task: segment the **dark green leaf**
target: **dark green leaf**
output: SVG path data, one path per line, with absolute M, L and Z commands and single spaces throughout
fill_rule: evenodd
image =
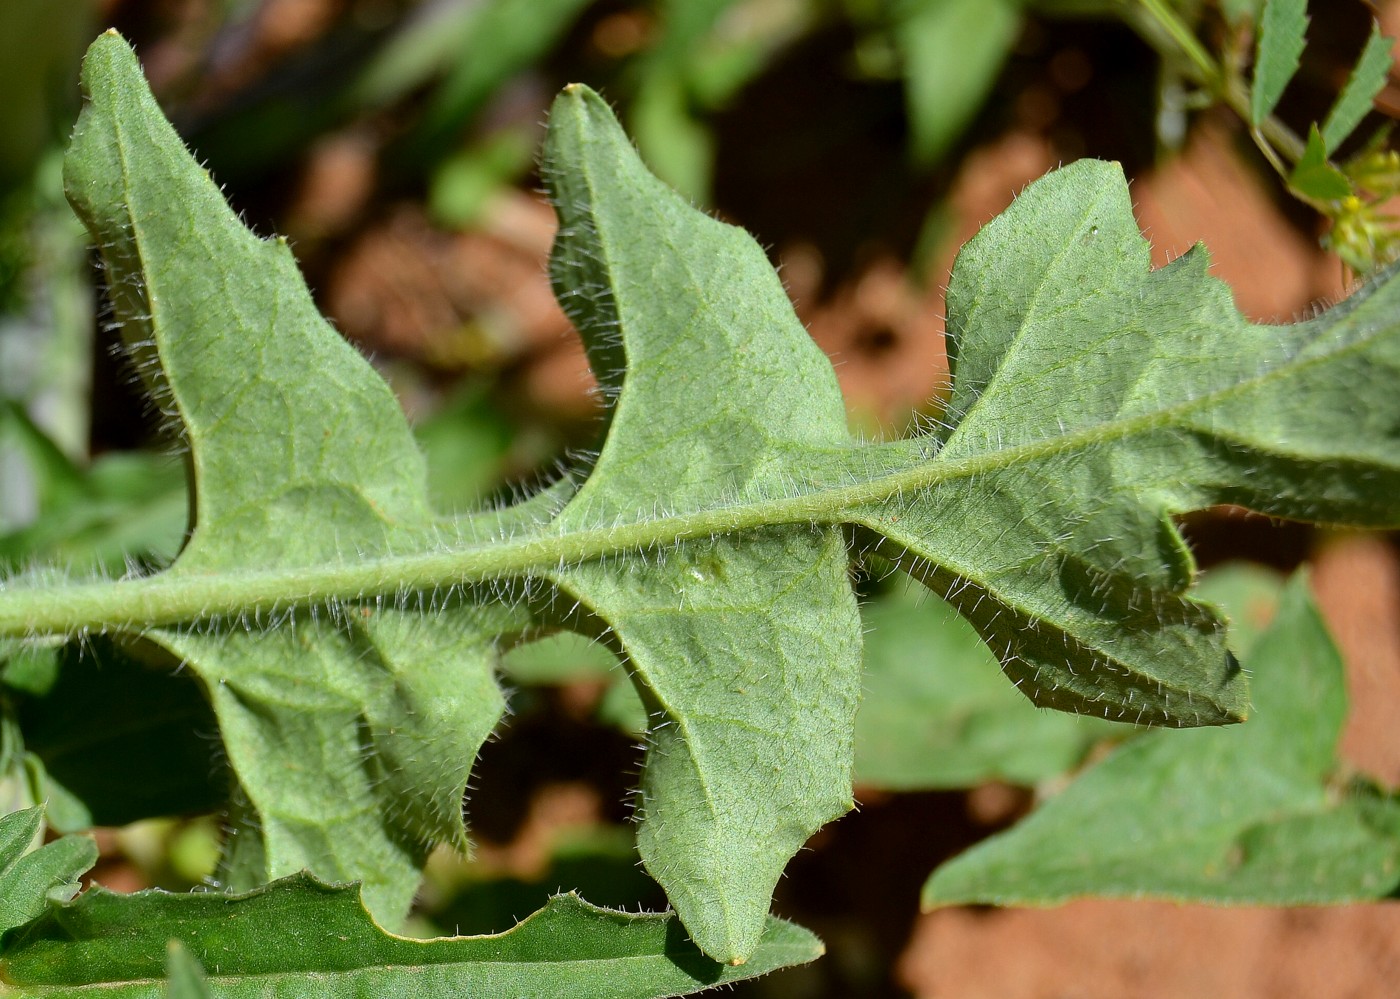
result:
M 170 676 L 178 662 L 144 663 L 105 637 L 67 645 L 60 654 L 55 682 L 39 696 L 26 697 L 17 711 L 27 749 L 43 766 L 48 794 L 61 793 L 72 803 L 81 803 L 82 814 L 50 815 L 56 827 L 71 830 L 96 825 L 116 826 L 151 817 L 211 811 L 220 807 L 224 793 L 217 748 L 217 724 L 198 682 L 191 676 Z
M 1266 0 L 1262 12 L 1251 93 L 1250 114 L 1251 122 L 1257 127 L 1275 108 L 1285 88 L 1298 69 L 1300 56 L 1304 48 L 1307 25 L 1307 0 Z
M 1043 905 L 1087 895 L 1162 898 L 1276 905 L 1330 903 L 1380 897 L 1400 883 L 1400 803 L 1363 788 L 1347 793 L 1336 787 L 1336 744 L 1346 709 L 1341 661 L 1300 577 L 1285 590 L 1274 623 L 1244 656 L 1256 675 L 1254 716 L 1244 727 L 1147 735 L 1123 747 L 1007 833 L 993 837 L 937 870 L 924 888 L 925 906 L 978 902 Z
M 865 631 L 865 688 L 856 722 L 855 774 L 858 785 L 900 790 L 967 787 L 995 779 L 1031 785 L 1061 775 L 1076 766 L 1095 742 L 1131 735 L 1132 728 L 1092 718 L 1038 710 L 1004 681 L 996 659 L 971 626 L 948 605 L 920 588 L 918 593 L 900 587 L 861 608 Z
M 1289 178 L 1289 184 L 1296 191 L 1307 198 L 1320 202 L 1338 201 L 1353 194 L 1352 185 L 1345 175 L 1327 160 L 1328 147 L 1315 123 L 1311 128 L 1303 157 L 1299 160 Z
M 206 893 L 174 895 L 152 890 L 124 896 L 96 887 L 71 903 L 50 906 L 46 915 L 5 938 L 0 953 L 0 980 L 27 997 L 99 995 L 127 999 L 161 996 L 168 941 L 175 940 L 204 968 L 207 993 L 217 999 L 270 996 L 322 999 L 372 995 L 379 999 L 420 999 L 427 996 L 596 997 L 600 999 L 647 999 L 683 995 L 817 958 L 822 945 L 807 931 L 770 917 L 749 963 L 734 968 L 710 961 L 685 939 L 671 914 L 628 914 L 594 907 L 572 895 L 556 896 L 545 908 L 501 935 L 420 941 L 387 935 L 369 919 L 353 887 L 328 886 L 298 875 L 241 896 Z
M 1385 86 L 1392 62 L 1392 49 L 1395 40 L 1382 35 L 1379 24 L 1374 24 L 1365 46 L 1344 87 L 1321 128 L 1322 139 L 1327 150 L 1335 152 L 1352 133 L 1372 108 L 1375 98 Z

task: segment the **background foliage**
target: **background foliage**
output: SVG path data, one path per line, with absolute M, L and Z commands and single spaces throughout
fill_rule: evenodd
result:
M 1366 146 L 1374 120 L 1344 146 L 1361 95 L 1385 83 L 1364 9 L 1316 19 L 1307 48 L 1296 45 L 1300 16 L 1277 7 L 1246 105 L 1230 87 L 1229 71 L 1252 54 L 1251 4 L 1162 6 L 1199 41 L 1207 61 L 1135 6 L 1082 4 L 494 3 L 304 5 L 300 27 L 290 4 L 68 6 L 66 19 L 37 14 L 43 4 L 10 4 L 4 16 L 42 22 L 0 36 L 26 40 L 10 61 L 31 97 L 11 102 L 9 186 L 8 324 L 0 341 L 9 400 L 0 417 L 0 557 L 10 569 L 58 561 L 79 568 L 163 563 L 179 544 L 186 501 L 178 464 L 127 449 L 156 438 L 99 342 L 96 403 L 85 386 L 92 350 L 82 237 L 57 191 L 57 152 L 74 110 L 76 55 L 105 17 L 135 38 L 177 123 L 258 230 L 290 231 L 325 305 L 370 346 L 418 421 L 437 505 L 463 506 L 530 476 L 591 435 L 591 406 L 519 269 L 499 268 L 497 285 L 522 289 L 514 298 L 488 296 L 443 277 L 465 260 L 529 257 L 536 223 L 513 185 L 530 188 L 542 106 L 562 82 L 579 78 L 607 88 L 653 169 L 688 194 L 758 231 L 817 307 L 807 317 L 858 371 L 898 370 L 921 335 L 900 310 L 936 308 L 917 289 L 944 281 L 937 262 L 960 235 L 955 183 L 963 157 L 1032 121 L 1066 159 L 1086 152 L 1126 160 L 1133 170 L 1171 157 L 1188 119 L 1260 134 L 1260 158 L 1332 223 L 1324 238 L 1355 271 L 1369 270 L 1391 251 L 1384 205 L 1397 173 L 1383 146 Z M 616 835 L 629 740 L 642 712 L 604 650 L 562 638 L 515 649 L 507 658 L 514 720 L 504 741 L 487 747 L 473 806 L 473 834 L 498 841 L 469 869 L 436 862 L 418 926 L 500 931 L 562 885 L 597 903 L 660 902 L 633 868 L 629 834 Z M 857 760 L 865 795 L 977 786 L 990 779 L 1048 787 L 1119 731 L 1029 709 L 991 669 L 980 646 L 932 613 L 908 614 L 909 596 L 874 572 L 861 582 L 871 637 Z M 889 952 L 901 944 L 915 886 L 937 858 L 983 833 L 964 817 L 961 798 L 923 794 L 873 808 L 864 826 L 924 841 L 873 918 L 846 919 L 805 876 L 840 863 L 839 842 L 798 860 L 778 905 L 849 952 L 772 988 L 891 989 Z M 88 764 L 104 757 L 97 728 L 75 746 L 44 701 L 70 712 L 83 693 L 49 685 L 44 659 L 18 656 L 5 669 L 30 757 L 9 756 L 8 792 L 20 803 L 39 763 L 75 796 L 50 803 L 55 826 L 119 825 L 151 813 L 139 798 L 83 792 L 73 781 L 111 788 Z M 131 700 L 98 703 L 117 714 L 163 704 L 170 738 L 151 797 L 191 814 L 209 807 L 208 714 L 187 691 L 116 684 Z M 129 834 L 128 854 L 173 887 L 208 874 L 210 824 L 194 823 Z M 925 385 L 903 393 L 892 376 L 853 393 L 857 420 L 886 431 L 907 423 L 941 380 L 930 362 Z M 386 268 L 375 243 L 403 250 L 429 276 L 394 274 L 365 301 L 355 286 Z M 1295 529 L 1265 535 L 1268 560 L 1289 569 L 1313 539 Z M 1192 535 L 1206 561 L 1249 553 L 1249 534 L 1220 544 L 1204 519 Z M 900 645 L 949 649 L 947 673 L 912 672 Z M 98 643 L 112 676 L 140 680 L 149 672 Z M 1362 794 L 1356 835 L 1389 827 Z M 503 793 L 528 768 L 542 795 Z M 910 266 L 881 291 L 882 260 Z M 1312 238 L 1318 217 L 1282 208 Z M 1012 790 L 997 825 L 1027 801 Z M 1211 96 L 1235 113 L 1195 112 Z M 1355 63 L 1356 90 L 1337 76 Z M 432 308 L 406 304 L 419 291 Z

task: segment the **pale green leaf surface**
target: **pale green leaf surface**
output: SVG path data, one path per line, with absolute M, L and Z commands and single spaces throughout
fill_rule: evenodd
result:
M 893 35 L 903 61 L 906 100 L 911 131 L 910 145 L 916 161 L 926 165 L 937 161 L 957 139 L 982 106 L 1021 29 L 1021 0 L 905 0 L 895 18 Z
M 1117 167 L 1085 160 L 1036 183 L 960 255 L 948 297 L 956 381 L 943 432 L 894 444 L 859 445 L 848 436 L 833 372 L 795 318 L 760 248 L 739 231 L 697 214 L 645 172 L 601 99 L 579 86 L 564 92 L 551 123 L 548 180 L 563 224 L 552 267 L 556 289 L 581 331 L 611 407 L 609 436 L 589 472 L 509 511 L 438 520 L 426 501 L 422 463 L 387 387 L 315 314 L 285 247 L 247 234 L 161 117 L 125 44 L 110 34 L 94 44 L 85 73 L 91 98 L 68 162 L 71 197 L 104 251 L 124 332 L 190 444 L 196 520 L 188 548 L 165 574 L 86 584 L 36 578 L 3 584 L 0 635 L 26 638 L 108 628 L 146 634 L 184 656 L 209 687 L 240 782 L 236 812 L 253 834 L 237 837 L 225 870 L 247 884 L 316 858 L 327 876 L 364 878 L 385 920 L 405 903 L 425 840 L 442 836 L 494 704 L 487 672 L 494 638 L 528 625 L 514 599 L 570 624 L 571 603 L 624 654 L 653 715 L 640 802 L 640 851 L 703 950 L 739 961 L 754 947 L 775 878 L 811 830 L 847 808 L 860 641 L 842 524 L 943 594 L 973 622 L 1019 687 L 1039 703 L 1128 720 L 1187 725 L 1239 719 L 1246 693 L 1214 611 L 1186 596 L 1193 568 L 1171 515 L 1216 503 L 1240 503 L 1278 515 L 1383 526 L 1400 524 L 1395 280 L 1383 278 L 1332 312 L 1296 327 L 1256 327 L 1243 322 L 1199 251 L 1153 273 Z M 437 670 L 481 696 L 446 701 L 428 728 L 457 733 L 440 751 L 401 733 L 440 692 Z M 317 771 L 334 799 L 287 800 Z M 498 611 L 472 604 L 499 580 L 499 592 Z M 384 780 L 388 760 L 405 780 Z
M 772 527 L 744 538 L 716 537 L 571 570 L 555 578 L 609 626 L 654 713 L 638 808 L 640 854 L 704 951 L 725 960 L 743 960 L 751 950 L 784 865 L 818 827 L 850 808 L 851 726 L 859 690 L 859 617 L 846 573 L 847 553 L 839 527 Z M 785 489 L 788 465 L 807 448 L 837 449 L 849 444 L 840 392 L 830 365 L 804 332 L 762 250 L 742 231 L 704 217 L 648 173 L 600 97 L 576 86 L 556 101 L 547 148 L 547 182 L 562 223 L 550 269 L 558 296 L 580 331 L 604 390 L 614 395 L 609 435 L 589 477 L 556 521 L 563 526 L 582 526 L 707 505 Z M 656 253 L 656 246 L 683 247 L 686 253 Z
M 88 836 L 66 836 L 33 850 L 29 849 L 43 822 L 43 809 L 35 806 L 0 817 L 0 935 L 37 917 L 44 911 L 53 892 L 76 892 L 78 878 L 96 863 L 98 852 L 95 842 Z
M 285 242 L 260 240 L 239 223 L 206 173 L 194 164 L 145 87 L 133 54 L 115 34 L 95 42 L 83 70 L 88 101 L 75 133 L 65 172 L 74 207 L 99 240 L 124 335 L 138 357 L 156 347 L 161 365 L 144 373 L 179 424 L 189 446 L 194 505 L 192 536 L 165 577 L 178 579 L 246 569 L 310 567 L 436 545 L 436 524 L 427 504 L 425 466 L 389 386 L 317 314 Z M 371 605 L 331 615 L 230 622 L 197 631 L 164 630 L 147 635 L 187 662 L 208 686 L 228 753 L 247 801 L 240 856 L 261 856 L 261 865 L 233 864 L 239 888 L 305 868 L 331 879 L 363 879 L 369 904 L 387 923 L 402 918 L 416 889 L 420 862 L 433 842 L 463 842 L 458 807 L 476 751 L 498 719 L 503 702 L 492 681 L 490 641 L 501 619 L 483 624 L 471 607 L 430 608 L 434 622 Z M 247 836 L 266 838 L 250 854 Z
M 335 625 L 290 617 L 278 630 L 250 633 L 235 629 L 211 636 L 168 633 L 161 643 L 194 665 L 208 686 L 230 761 L 247 800 L 234 840 L 255 836 L 259 843 L 234 842 L 239 855 L 225 863 L 224 881 L 239 891 L 303 869 L 342 880 L 362 880 L 367 904 L 386 921 L 401 919 L 413 899 L 422 865 L 433 844 L 445 842 L 465 849 L 460 804 L 475 756 L 499 719 L 505 702 L 492 677 L 493 654 L 478 615 L 441 610 L 431 625 L 403 610 L 365 608 Z
M 1235 309 L 1226 287 L 1206 275 L 1207 255 L 1198 248 L 1156 272 L 1130 211 L 1127 189 L 1115 165 L 1083 160 L 1041 179 L 963 248 L 947 294 L 953 393 L 936 437 L 883 446 L 886 460 L 909 462 L 930 454 L 928 466 L 958 471 L 871 507 L 861 522 L 883 537 L 869 540 L 943 594 L 978 627 L 1012 679 L 1038 703 L 1130 721 L 1204 724 L 1241 717 L 1245 704 L 1244 678 L 1226 649 L 1223 624 L 1211 609 L 1184 594 L 1194 570 L 1172 515 L 1230 502 L 1286 517 L 1382 524 L 1395 519 L 1392 490 L 1400 488 L 1400 419 L 1384 397 L 1400 372 L 1394 284 L 1382 282 L 1312 322 L 1279 327 L 1249 325 Z
M 1008 832 L 993 837 L 935 871 L 923 890 L 925 906 L 965 903 L 1052 904 L 1083 896 L 1154 897 L 1238 904 L 1333 903 L 1382 896 L 1400 882 L 1400 803 L 1365 790 L 1345 794 L 1329 786 L 1337 766 L 1335 748 L 1346 708 L 1341 661 L 1300 576 L 1284 592 L 1273 624 L 1244 656 L 1256 675 L 1254 716 L 1242 727 L 1147 735 L 1124 746 Z
M 1285 88 L 1297 71 L 1305 42 L 1305 33 L 1308 25 L 1307 0 L 1266 0 L 1262 11 L 1250 99 L 1250 120 L 1257 127 L 1274 110 Z
M 572 895 L 560 896 L 509 931 L 495 935 L 418 941 L 386 934 L 369 919 L 353 887 L 334 887 L 298 875 L 236 898 L 214 893 L 173 895 L 153 890 L 125 896 L 95 888 L 71 903 L 52 905 L 44 917 L 5 938 L 0 954 L 0 995 L 151 998 L 162 996 L 167 940 L 177 940 L 204 969 L 207 992 L 218 999 L 257 998 L 316 999 L 374 995 L 377 999 L 465 996 L 553 999 L 560 996 L 602 999 L 648 999 L 684 995 L 815 959 L 823 952 L 820 942 L 805 930 L 769 916 L 750 963 L 737 968 L 711 962 L 684 938 L 672 914 L 630 914 L 597 908 Z
M 1392 49 L 1395 39 L 1383 36 L 1378 23 L 1373 26 L 1364 48 L 1348 79 L 1321 128 L 1321 133 L 1326 149 L 1334 153 L 1352 133 L 1371 110 L 1376 97 L 1385 86 L 1392 62 Z
M 855 772 L 858 785 L 893 790 L 912 790 L 967 787 L 994 779 L 1030 785 L 1061 775 L 1076 766 L 1096 742 L 1132 735 L 1131 727 L 1094 718 L 1037 709 L 1004 681 L 994 656 L 972 628 L 956 611 L 921 588 L 897 587 L 861 607 L 865 627 L 864 688 L 855 728 Z

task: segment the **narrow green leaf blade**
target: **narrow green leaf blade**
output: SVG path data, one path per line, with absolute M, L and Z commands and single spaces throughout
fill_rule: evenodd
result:
M 163 999 L 213 999 L 213 995 L 206 984 L 202 968 L 197 960 L 177 941 L 171 941 L 167 948 L 166 974 L 167 981 Z
M 597 908 L 572 895 L 555 896 L 546 907 L 503 934 L 419 941 L 388 935 L 372 923 L 351 886 L 329 886 L 299 875 L 238 897 L 209 893 L 174 895 L 152 891 L 123 896 L 97 888 L 71 903 L 52 906 L 46 915 L 6 938 L 0 954 L 0 980 L 26 997 L 102 995 L 128 999 L 162 996 L 168 940 L 176 940 L 204 968 L 206 992 L 217 999 L 272 996 L 311 999 L 372 995 L 380 999 L 420 999 L 427 996 L 595 997 L 599 999 L 642 999 L 684 995 L 815 959 L 823 952 L 820 942 L 803 928 L 769 918 L 751 961 L 741 969 L 714 963 L 685 941 L 672 914 L 629 914 Z
M 907 0 L 896 15 L 892 33 L 902 57 L 913 157 L 924 166 L 938 161 L 980 109 L 1020 31 L 1022 4 L 1017 0 Z
M 1255 671 L 1255 716 L 1242 727 L 1179 733 L 1153 733 L 1126 745 L 1008 832 L 989 839 L 936 871 L 924 888 L 925 906 L 978 902 L 1043 905 L 1088 895 L 1263 904 L 1329 903 L 1379 897 L 1400 883 L 1399 803 L 1362 789 L 1339 797 L 1329 785 L 1336 767 L 1335 747 L 1346 709 L 1341 662 L 1300 576 L 1284 591 L 1275 622 L 1245 657 Z
M 1267 0 L 1262 13 L 1250 101 L 1250 119 L 1255 126 L 1260 125 L 1276 106 L 1286 86 L 1297 71 L 1305 42 L 1305 33 L 1308 25 L 1307 0 Z
M 640 853 L 703 951 L 723 961 L 745 961 L 756 945 L 777 879 L 786 863 L 817 828 L 850 808 L 851 726 L 859 690 L 859 618 L 848 580 L 845 543 L 839 528 L 798 525 L 686 542 L 670 550 L 629 555 L 559 573 L 556 580 L 610 627 L 654 713 L 639 805 Z M 584 528 L 648 520 L 656 515 L 771 493 L 785 486 L 797 459 L 814 449 L 839 453 L 850 446 L 841 397 L 831 367 L 800 325 L 762 251 L 750 237 L 693 209 L 646 170 L 602 99 L 584 87 L 571 87 L 555 102 L 547 147 L 547 180 L 562 223 L 551 266 L 557 294 L 584 338 L 594 370 L 613 402 L 608 438 L 588 478 L 555 525 Z
M 1391 54 L 1395 39 L 1383 36 L 1378 22 L 1374 24 L 1361 55 L 1321 128 L 1322 139 L 1327 150 L 1334 151 L 1350 136 L 1372 108 L 1375 98 L 1385 86 L 1392 62 Z

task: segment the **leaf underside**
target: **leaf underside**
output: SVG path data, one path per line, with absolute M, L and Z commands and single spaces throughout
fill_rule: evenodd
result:
M 1246 324 L 1198 250 L 1154 273 L 1117 165 L 1084 160 L 1040 180 L 962 251 L 948 292 L 952 398 L 939 426 L 913 440 L 871 445 L 850 437 L 832 369 L 802 330 L 760 248 L 742 232 L 695 211 L 647 173 L 604 102 L 584 86 L 565 90 L 551 116 L 545 175 L 562 224 L 550 269 L 557 294 L 579 329 L 610 408 L 607 438 L 591 466 L 518 507 L 447 518 L 429 508 L 423 463 L 387 385 L 316 313 L 285 244 L 249 234 L 161 116 L 128 46 L 112 33 L 95 42 L 84 65 L 85 107 L 65 169 L 70 198 L 101 249 L 122 331 L 155 397 L 188 447 L 194 517 L 186 546 L 168 570 L 148 577 L 90 584 L 15 580 L 0 590 L 0 637 L 103 630 L 140 636 L 184 662 L 207 688 L 237 782 L 225 880 L 243 888 L 305 868 L 329 880 L 363 880 L 370 910 L 390 926 L 404 913 L 431 844 L 463 841 L 458 808 L 474 754 L 502 711 L 493 675 L 498 640 L 541 624 L 576 624 L 620 650 L 651 714 L 638 808 L 641 854 L 703 952 L 726 963 L 752 957 L 781 868 L 814 830 L 849 808 L 852 732 L 859 688 L 859 619 L 848 579 L 849 541 L 894 561 L 957 607 L 988 644 L 1013 682 L 1037 704 L 1154 725 L 1215 725 L 1243 717 L 1247 691 L 1217 612 L 1187 594 L 1194 568 L 1173 516 L 1216 503 L 1236 503 L 1281 516 L 1381 526 L 1399 523 L 1397 285 L 1387 277 L 1324 316 L 1287 328 Z

